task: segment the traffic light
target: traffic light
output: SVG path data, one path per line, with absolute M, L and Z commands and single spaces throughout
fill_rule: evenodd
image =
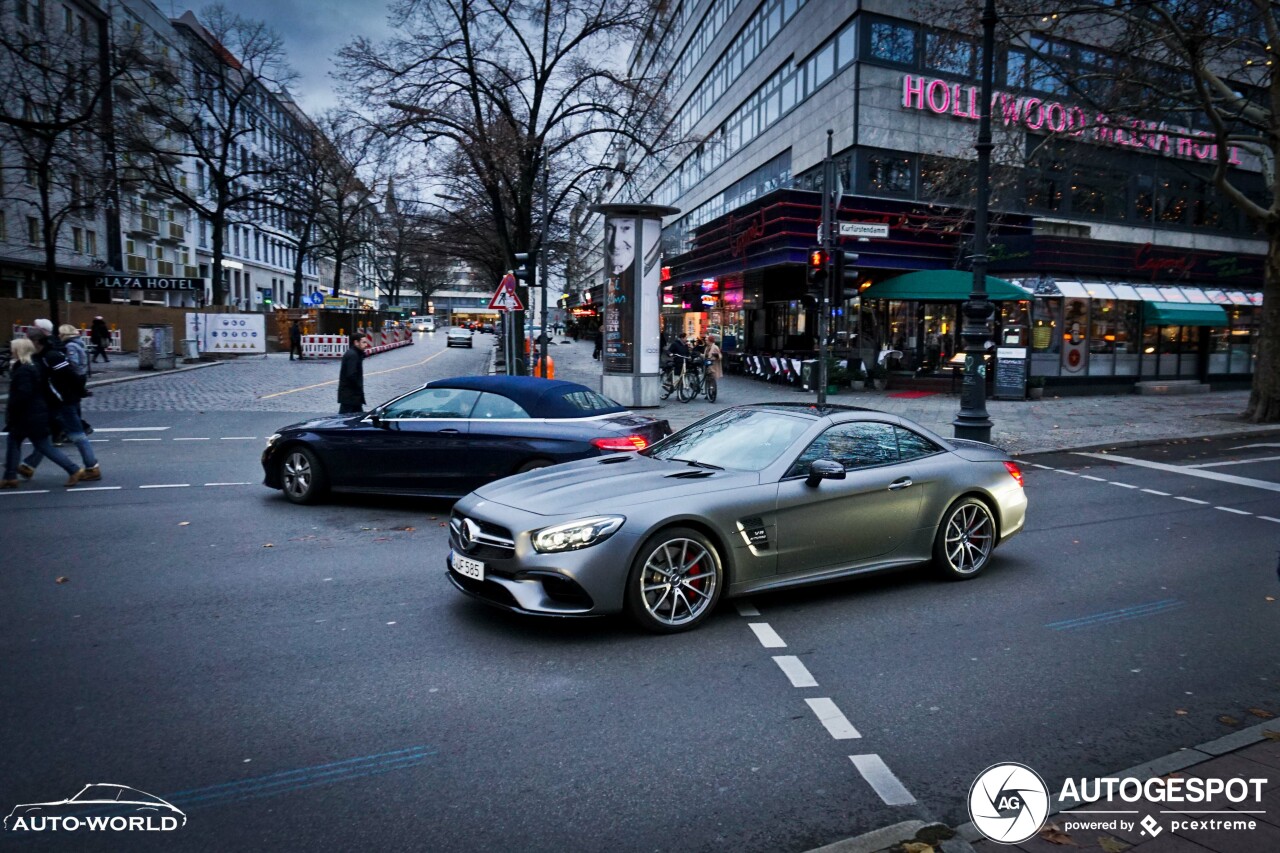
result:
M 532 253 L 515 253 L 514 258 L 517 267 L 513 273 L 516 278 L 530 286 L 533 286 L 534 266 L 534 257 Z
M 844 298 L 848 298 L 857 295 L 857 281 L 859 273 L 857 266 L 859 256 L 856 252 L 837 250 L 835 257 L 835 279 Z
M 814 307 L 822 303 L 828 272 L 828 253 L 820 247 L 814 247 L 809 251 L 807 263 L 807 276 L 808 288 L 804 300 L 809 307 Z

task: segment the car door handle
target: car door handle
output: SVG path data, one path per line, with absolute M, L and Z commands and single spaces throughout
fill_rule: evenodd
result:
M 904 489 L 910 487 L 913 483 L 909 477 L 905 477 L 895 481 L 888 486 L 888 490 L 893 491 Z
M 445 429 L 436 430 L 437 434 L 458 434 L 461 432 L 455 428 L 443 428 Z

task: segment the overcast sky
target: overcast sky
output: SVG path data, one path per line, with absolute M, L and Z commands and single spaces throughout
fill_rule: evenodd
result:
M 283 36 L 290 63 L 300 76 L 293 88 L 295 98 L 307 113 L 312 115 L 339 103 L 329 74 L 335 69 L 334 58 L 341 47 L 359 34 L 379 41 L 390 33 L 386 20 L 386 0 L 221 0 L 229 9 L 249 18 L 266 21 Z M 182 2 L 178 0 L 152 0 L 163 12 L 176 16 L 189 8 L 198 15 L 207 2 Z

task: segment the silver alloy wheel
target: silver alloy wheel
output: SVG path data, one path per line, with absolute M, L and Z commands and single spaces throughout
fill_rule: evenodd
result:
M 995 526 L 989 509 L 981 501 L 971 500 L 960 504 L 951 514 L 945 526 L 943 545 L 944 555 L 950 569 L 958 575 L 971 575 L 981 570 L 990 558 L 995 543 Z
M 288 453 L 282 465 L 282 476 L 283 490 L 292 500 L 305 501 L 310 495 L 314 480 L 314 471 L 309 455 L 300 449 L 295 449 Z
M 686 538 L 673 538 L 663 542 L 650 553 L 640 573 L 639 579 L 642 605 L 649 616 L 662 625 L 669 627 L 679 627 L 699 619 L 715 600 L 717 577 L 715 557 L 699 542 Z

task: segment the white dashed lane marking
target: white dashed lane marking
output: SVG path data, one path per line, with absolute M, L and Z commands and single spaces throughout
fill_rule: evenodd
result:
M 121 441 L 128 442 L 156 442 L 164 440 L 160 438 L 125 438 Z
M 790 681 L 793 687 L 799 688 L 819 686 L 816 681 L 798 657 L 792 656 L 774 656 L 773 659 Z
M 220 440 L 258 440 L 258 436 L 232 436 L 230 437 L 221 437 Z
M 910 805 L 916 803 L 915 799 L 879 756 L 875 754 L 851 755 L 850 759 L 863 777 L 887 805 Z
M 1253 513 L 1228 507 L 1220 506 L 1214 506 L 1215 509 L 1235 514 L 1244 515 L 1253 515 Z
M 1175 499 L 1182 501 L 1199 505 L 1208 505 L 1208 501 L 1201 500 L 1184 496 L 1175 496 Z
M 1112 463 L 1123 464 L 1216 481 L 1230 484 L 1280 492 L 1280 483 L 1242 477 L 1210 471 L 1116 455 L 1082 452 L 1077 452 L 1073 455 L 1077 455 L 1104 460 Z
M 182 483 L 178 484 L 162 484 L 142 485 L 137 488 L 144 489 L 154 489 L 177 488 L 182 488 L 189 487 L 190 483 Z
M 7 490 L 0 492 L 0 495 L 10 496 L 44 494 L 48 494 L 49 490 Z
M 1144 488 L 1118 481 L 1112 481 L 1092 475 L 1058 469 L 1034 463 L 1027 463 L 1031 466 L 1046 470 L 1072 474 L 1086 480 L 1103 483 L 1130 489 L 1135 489 L 1151 495 L 1167 497 L 1201 506 L 1211 505 L 1209 501 L 1183 496 L 1175 496 L 1168 492 L 1148 488 Z M 1254 517 L 1254 513 L 1225 506 L 1214 506 L 1215 509 L 1234 514 Z M 1095 456 L 1108 460 L 1117 459 L 1124 462 L 1125 457 L 1117 457 L 1107 454 L 1079 453 L 1075 455 Z M 1189 472 L 1174 466 L 1169 466 L 1151 462 L 1150 467 L 1167 468 L 1198 476 L 1199 472 Z M 1246 480 L 1245 485 L 1254 485 L 1266 481 L 1250 481 L 1245 478 L 1235 478 L 1222 475 L 1222 477 L 1214 476 L 1210 479 Z M 1276 519 L 1266 516 L 1255 516 L 1261 519 L 1280 523 L 1280 519 Z M 1134 460 L 1140 464 L 1148 464 L 1141 460 Z M 1211 464 L 1229 464 L 1227 463 L 1207 463 Z M 1190 467 L 1205 467 L 1203 466 L 1186 466 Z
M 210 483 L 206 483 L 203 485 L 207 487 L 228 486 L 233 486 L 254 485 L 249 482 L 212 482 Z
M 1158 496 L 1171 496 L 1170 493 L 1152 489 L 1146 488 L 1141 489 L 1142 492 Z
M 861 738 L 860 734 L 830 698 L 806 698 L 806 702 L 833 738 L 840 740 Z
M 758 639 L 765 648 L 785 648 L 786 644 L 773 628 L 767 623 L 748 623 L 750 627 L 756 635 Z
M 69 493 L 80 493 L 102 491 L 122 490 L 123 486 L 80 486 L 66 491 Z
M 1089 480 L 1097 482 L 1108 482 L 1103 478 L 1097 477 L 1090 475 L 1083 475 L 1082 473 L 1081 478 L 1084 479 Z
M 211 439 L 207 437 L 178 437 L 171 440 L 176 441 L 208 441 Z
M 1111 485 L 1112 485 L 1129 489 L 1136 489 L 1139 488 L 1135 485 L 1117 481 L 1109 481 Z

